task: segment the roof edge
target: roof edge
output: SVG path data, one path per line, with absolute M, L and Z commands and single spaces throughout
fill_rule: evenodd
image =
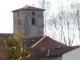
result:
M 43 40 L 44 40 L 46 36 L 43 36 L 41 39 L 31 46 L 31 48 L 33 48 Z
M 12 11 L 10 12 L 15 12 L 23 10 L 34 10 L 41 11 L 45 11 L 45 9 L 35 7 L 26 5 L 26 6 L 23 7 Z

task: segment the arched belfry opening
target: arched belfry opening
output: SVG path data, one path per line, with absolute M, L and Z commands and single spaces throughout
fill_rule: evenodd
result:
M 35 25 L 36 23 L 34 16 L 32 19 L 32 25 Z

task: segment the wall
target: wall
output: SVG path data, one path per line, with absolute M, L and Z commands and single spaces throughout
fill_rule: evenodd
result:
M 23 11 L 17 11 L 19 12 L 14 12 L 13 15 L 13 32 L 15 33 L 24 34 L 24 20 Z
M 24 11 L 25 19 L 25 34 L 27 38 L 36 37 L 43 36 L 44 34 L 44 20 L 43 11 Z M 35 17 L 35 25 L 32 25 L 32 18 Z M 35 15 L 32 15 L 32 12 L 35 12 Z
M 36 37 L 43 36 L 44 36 L 44 20 L 43 11 L 38 11 L 32 10 L 28 11 L 30 10 L 21 10 L 23 11 L 18 11 L 13 13 L 13 25 L 14 23 L 13 27 L 14 31 L 13 29 L 14 33 L 17 33 L 24 34 L 26 38 Z M 35 17 L 35 25 L 32 25 L 32 18 Z M 32 15 L 32 12 L 35 12 L 35 15 Z M 20 23 L 20 25 L 18 24 Z M 20 19 L 20 22 L 19 21 Z
M 62 60 L 80 60 L 80 47 L 78 48 L 73 50 L 69 52 L 62 55 Z

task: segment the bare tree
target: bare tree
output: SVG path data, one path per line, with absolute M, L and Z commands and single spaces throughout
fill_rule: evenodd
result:
M 72 46 L 76 41 L 76 45 L 78 45 L 77 42 L 77 38 L 79 41 L 80 37 L 80 18 L 78 17 L 80 17 L 79 12 L 79 7 L 80 9 L 79 4 L 79 2 L 77 5 L 75 1 L 75 3 L 71 2 L 71 5 L 66 5 L 66 9 L 63 3 L 61 2 L 59 2 L 59 7 L 57 11 L 58 11 L 58 13 L 56 16 L 53 10 L 53 14 L 49 17 L 51 18 L 48 17 L 49 15 L 49 10 L 50 6 L 49 8 L 50 4 L 47 0 L 40 0 L 39 2 L 41 7 L 46 10 L 46 11 L 44 15 L 45 19 L 45 23 L 48 23 L 46 24 L 45 25 L 45 34 L 46 32 L 46 26 L 50 28 L 51 28 L 52 32 L 51 37 L 54 39 L 64 43 L 65 44 L 69 46 Z M 77 30 L 79 33 L 77 35 L 76 32 Z M 70 1 L 71 0 L 67 1 L 70 2 Z M 49 18 L 48 20 L 47 17 Z
M 46 36 L 46 30 L 47 26 L 46 28 L 47 24 L 47 21 L 49 17 L 47 16 L 49 16 L 50 6 L 50 2 L 46 0 L 39 0 L 39 4 L 40 8 L 41 8 L 45 9 L 44 16 L 44 22 L 45 22 L 44 26 L 45 30 L 44 28 L 45 32 L 44 30 Z
M 58 38 L 59 41 L 63 42 L 64 44 L 67 44 L 69 46 L 73 45 L 76 38 L 76 34 L 75 34 L 75 31 L 76 29 L 75 29 L 77 27 L 77 24 L 76 23 L 78 23 L 78 25 L 79 25 L 79 20 L 78 20 L 80 18 L 76 15 L 77 17 L 75 17 L 75 11 L 74 10 L 72 12 L 69 7 L 67 7 L 66 11 L 64 10 L 65 8 L 62 4 L 62 3 L 60 3 L 61 5 L 60 9 L 58 10 L 59 12 L 58 12 L 58 15 L 57 15 L 58 17 L 55 17 L 53 16 L 49 21 L 50 21 L 51 23 L 50 23 L 52 26 L 54 26 L 54 29 L 53 30 L 56 29 L 56 31 L 57 31 L 57 27 L 59 31 L 59 33 L 57 33 L 57 32 L 53 33 L 53 36 L 54 34 L 59 34 L 58 36 L 61 36 Z M 78 26 L 78 29 L 79 29 L 79 26 Z M 78 19 L 76 20 L 76 18 Z M 54 21 L 56 22 L 54 23 Z M 59 26 L 59 28 L 57 26 Z M 57 39 L 57 36 L 56 39 Z M 54 15 L 54 13 L 53 14 Z M 67 30 L 65 31 L 65 30 Z M 66 31 L 68 31 L 66 32 Z M 78 17 L 78 18 L 77 18 Z M 53 19 L 52 19 L 53 18 Z M 52 20 L 51 19 L 52 19 Z M 78 20 L 78 21 L 77 20 Z M 59 25 L 60 25 L 60 26 Z M 59 33 L 60 33 L 60 34 Z M 55 35 L 56 36 L 56 35 Z

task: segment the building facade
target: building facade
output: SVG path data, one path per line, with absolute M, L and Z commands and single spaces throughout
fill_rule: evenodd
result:
M 80 47 L 78 48 L 77 48 L 73 50 L 63 54 L 62 56 L 62 60 L 80 60 Z

